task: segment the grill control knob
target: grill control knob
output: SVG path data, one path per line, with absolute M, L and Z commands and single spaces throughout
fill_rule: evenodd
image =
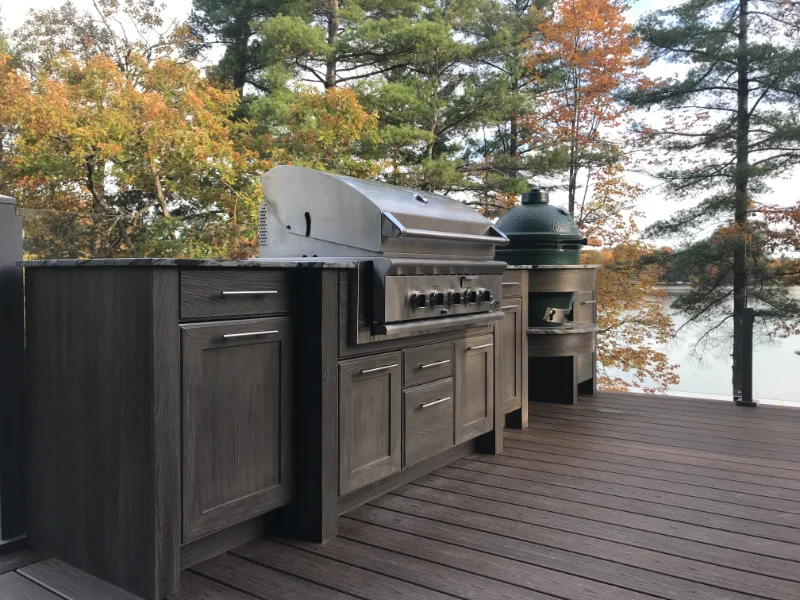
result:
M 433 303 L 435 307 L 442 307 L 445 305 L 446 295 L 442 292 L 436 292 L 432 294 L 433 299 Z
M 410 305 L 414 308 L 426 308 L 428 304 L 428 299 L 426 294 L 420 293 L 412 293 L 410 297 Z
M 452 305 L 461 305 L 462 303 L 462 292 L 458 291 L 453 291 L 451 294 Z
M 468 289 L 466 293 L 467 300 L 469 304 L 476 304 L 478 301 L 478 294 L 477 290 L 472 289 Z
M 483 302 L 487 302 L 489 303 L 492 301 L 493 297 L 491 290 L 486 289 L 481 291 L 481 298 Z

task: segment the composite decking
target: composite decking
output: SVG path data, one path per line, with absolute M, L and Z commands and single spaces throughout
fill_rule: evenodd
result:
M 250 543 L 184 572 L 179 600 L 271 600 L 358 599 L 590 600 L 699 599 L 732 600 L 759 598 L 790 600 L 800 598 L 800 410 L 782 407 L 740 408 L 724 402 L 604 393 L 592 398 L 582 397 L 578 406 L 530 405 L 530 428 L 507 433 L 503 455 L 472 455 L 341 517 L 339 537 L 323 545 L 271 538 Z M 119 600 L 132 597 L 53 560 L 42 561 L 29 551 L 0 558 L 0 600 Z

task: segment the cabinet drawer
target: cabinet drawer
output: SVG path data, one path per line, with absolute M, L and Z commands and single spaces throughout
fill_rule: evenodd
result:
M 403 398 L 405 420 L 404 439 L 404 466 L 408 467 L 447 450 L 454 445 L 455 428 L 454 423 L 454 386 L 452 377 L 444 380 L 428 384 L 404 391 Z
M 573 304 L 573 321 L 584 323 L 597 323 L 597 304 L 594 292 L 588 291 L 586 292 L 576 292 Z
M 410 387 L 452 376 L 452 346 L 450 342 L 409 349 L 403 351 L 404 363 L 404 372 L 403 383 L 404 387 Z
M 216 318 L 226 318 L 234 316 L 269 315 L 289 312 L 289 291 L 287 283 L 287 273 L 283 271 L 263 271 L 255 268 L 251 270 L 241 269 L 219 270 L 208 269 L 202 270 L 185 270 L 181 272 L 181 319 Z
M 523 279 L 527 274 L 527 270 L 514 270 L 510 271 L 506 270 L 503 274 L 502 281 L 502 290 L 503 298 L 518 297 L 522 297 Z

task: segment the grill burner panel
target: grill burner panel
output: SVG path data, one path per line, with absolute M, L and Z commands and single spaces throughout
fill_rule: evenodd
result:
M 494 299 L 501 296 L 501 275 L 492 275 L 482 274 L 466 276 L 451 275 L 431 276 L 387 276 L 383 282 L 383 295 L 376 294 L 376 300 L 384 302 L 376 303 L 376 312 L 373 322 L 389 322 L 432 318 L 444 316 L 470 314 L 495 310 L 499 307 L 499 302 Z

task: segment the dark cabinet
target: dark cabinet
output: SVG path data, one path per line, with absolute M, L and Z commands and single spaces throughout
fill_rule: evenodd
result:
M 401 447 L 402 421 L 401 374 L 401 352 L 386 354 L 344 361 L 339 364 L 339 494 L 343 495 L 402 470 Z
M 290 499 L 291 363 L 291 330 L 288 316 L 246 320 L 182 325 L 182 382 L 183 541 L 190 541 L 286 504 Z
M 502 307 L 505 317 L 496 325 L 497 359 L 498 370 L 497 377 L 499 378 L 498 389 L 499 396 L 498 401 L 502 402 L 503 414 L 520 408 L 522 403 L 523 334 L 522 321 L 522 300 L 518 298 L 503 298 Z
M 456 443 L 466 441 L 493 429 L 494 392 L 494 336 L 490 334 L 483 336 L 470 338 L 454 342 L 455 407 Z

